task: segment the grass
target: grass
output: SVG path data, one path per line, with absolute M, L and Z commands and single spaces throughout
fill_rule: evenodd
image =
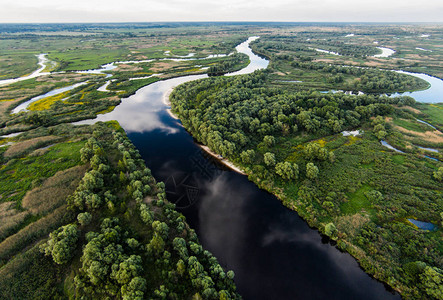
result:
M 37 57 L 35 56 L 36 52 L 20 51 L 6 51 L 2 53 L 0 61 L 0 80 L 19 77 L 29 74 L 39 68 L 38 61 Z
M 25 219 L 30 212 L 21 212 L 15 208 L 15 202 L 6 202 L 1 204 L 0 205 L 0 217 L 2 221 L 0 225 L 0 241 L 2 240 L 14 231 Z
M 64 204 L 67 196 L 72 194 L 75 190 L 81 179 L 85 173 L 87 168 L 86 164 L 81 166 L 77 166 L 63 171 L 58 171 L 55 175 L 45 180 L 42 185 L 28 192 L 22 200 L 22 207 L 28 210 L 34 214 L 41 215 L 45 214 Z
M 400 165 L 404 164 L 405 160 L 405 156 L 403 155 L 392 155 L 391 158 L 394 163 Z
M 49 52 L 48 57 L 51 60 L 57 61 L 62 63 L 60 70 L 69 71 L 82 70 L 95 69 L 100 67 L 101 65 L 116 61 L 125 59 L 129 52 L 127 49 L 104 49 L 97 45 L 90 49 L 76 49 L 58 50 Z
M 417 106 L 421 111 L 427 115 L 426 119 L 425 117 L 424 119 L 433 125 L 437 127 L 443 128 L 443 103 L 427 104 L 422 103 L 418 103 Z
M 353 214 L 361 212 L 363 209 L 367 210 L 371 209 L 372 205 L 368 198 L 365 195 L 365 193 L 373 189 L 368 185 L 364 185 L 361 187 L 356 191 L 352 193 L 348 193 L 348 201 L 344 203 L 340 206 L 340 210 L 345 214 Z
M 139 89 L 142 87 L 150 84 L 160 80 L 159 78 L 153 77 L 151 78 L 138 80 L 126 81 L 121 83 L 117 85 L 117 89 L 124 90 L 126 92 L 124 96 L 128 96 L 134 93 Z
M 395 118 L 394 120 L 393 118 L 393 123 L 396 125 L 412 131 L 420 132 L 424 132 L 428 131 L 432 129 L 428 125 L 420 123 L 416 121 L 412 120 L 410 120 Z
M 2 195 L 2 201 L 15 201 L 18 206 L 26 192 L 32 188 L 32 181 L 47 178 L 52 176 L 59 171 L 67 169 L 80 164 L 80 149 L 84 146 L 84 141 L 80 141 L 71 143 L 70 142 L 60 143 L 51 147 L 45 155 L 34 157 L 28 157 L 20 159 L 12 159 L 0 169 L 0 180 L 2 183 L 0 186 L 0 195 Z
M 115 107 L 116 106 L 111 106 L 107 108 L 107 109 L 97 112 L 97 114 L 105 114 L 113 111 Z
M 51 213 L 30 224 L 21 230 L 17 233 L 8 237 L 0 243 L 0 267 L 2 261 L 5 262 L 12 256 L 18 252 L 22 249 L 37 241 L 43 237 L 47 235 L 53 230 L 63 224 L 63 218 L 66 213 L 66 205 L 60 207 Z
M 67 271 L 66 265 L 58 265 L 54 264 L 51 258 L 45 257 L 40 253 L 38 244 L 28 250 L 20 253 L 12 259 L 4 266 L 0 270 L 0 287 L 2 298 L 7 299 L 59 299 L 63 298 L 58 286 L 63 277 L 63 273 Z
M 6 158 L 14 158 L 19 157 L 29 152 L 34 149 L 47 145 L 61 138 L 54 136 L 43 136 L 20 142 L 16 143 L 12 145 L 5 151 L 4 156 Z

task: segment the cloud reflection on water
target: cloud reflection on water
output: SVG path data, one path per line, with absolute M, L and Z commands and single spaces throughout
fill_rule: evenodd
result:
M 247 215 L 244 210 L 244 204 L 250 193 L 248 189 L 236 188 L 234 190 L 227 178 L 224 173 L 210 182 L 205 183 L 205 194 L 200 201 L 199 216 L 200 237 L 204 244 L 210 249 L 223 249 L 223 260 L 229 262 L 233 265 L 240 265 L 241 254 L 245 251 L 242 250 L 246 232 L 246 226 L 248 222 Z

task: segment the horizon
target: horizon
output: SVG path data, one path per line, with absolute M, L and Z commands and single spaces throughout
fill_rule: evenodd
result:
M 364 24 L 417 24 L 421 25 L 426 24 L 443 24 L 443 21 L 374 21 L 114 21 L 104 21 L 100 22 L 86 21 L 82 22 L 72 21 L 68 21 L 66 22 L 0 22 L 0 25 L 8 24 L 33 24 L 37 25 L 52 24 L 54 25 L 59 24 L 160 24 L 164 23 L 173 24 L 180 24 L 184 23 L 191 24 L 193 23 L 198 24 L 223 24 L 223 23 L 228 25 L 233 24 L 235 25 L 240 24 L 354 24 Z
M 186 0 L 165 0 L 161 1 L 153 0 L 128 0 L 123 3 L 115 0 L 78 0 L 74 3 L 63 0 L 41 0 L 37 2 L 30 0 L 15 1 L 11 0 L 3 0 L 0 16 L 1 23 L 99 23 L 164 22 L 322 22 L 380 23 L 427 22 L 443 22 L 443 2 L 436 0 L 431 0 L 420 3 L 407 3 L 401 0 L 374 0 L 370 2 L 356 3 L 350 0 L 315 0 L 308 2 L 301 0 L 276 0 L 272 2 L 261 0 L 228 0 L 222 3 L 218 1 Z

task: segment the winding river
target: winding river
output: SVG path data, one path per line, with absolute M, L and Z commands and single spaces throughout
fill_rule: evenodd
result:
M 168 113 L 169 106 L 164 101 L 171 89 L 182 83 L 207 77 L 206 75 L 194 75 L 156 82 L 140 89 L 133 95 L 125 99 L 111 112 L 95 119 L 78 122 L 75 124 L 90 124 L 98 121 L 117 120 L 125 130 L 131 140 L 138 149 L 156 178 L 165 182 L 168 197 L 186 217 L 191 227 L 195 229 L 203 246 L 214 254 L 225 268 L 234 270 L 236 284 L 241 295 L 246 299 L 400 299 L 400 295 L 389 292 L 383 284 L 373 279 L 362 270 L 351 256 L 338 250 L 319 234 L 317 230 L 310 228 L 296 213 L 284 207 L 276 197 L 260 189 L 246 177 L 228 169 L 201 150 L 192 137 L 182 126 L 180 122 Z M 246 74 L 258 69 L 267 67 L 268 61 L 252 53 L 249 44 L 255 37 L 239 45 L 236 50 L 249 55 L 251 62 L 249 66 L 230 75 Z

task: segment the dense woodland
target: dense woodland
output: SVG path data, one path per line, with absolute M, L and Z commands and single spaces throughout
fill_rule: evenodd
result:
M 386 96 L 364 95 L 327 94 L 311 91 L 287 91 L 269 87 L 267 71 L 257 71 L 253 74 L 230 78 L 220 77 L 186 83 L 175 90 L 171 96 L 174 111 L 179 115 L 184 125 L 196 139 L 240 166 L 248 173 L 251 180 L 280 197 L 285 205 L 295 210 L 312 225 L 337 242 L 338 247 L 354 255 L 366 271 L 396 288 L 408 299 L 441 299 L 443 274 L 442 267 L 441 229 L 431 232 L 422 231 L 412 226 L 406 219 L 411 217 L 432 222 L 441 228 L 443 202 L 441 197 L 442 189 L 439 172 L 443 171 L 441 162 L 431 162 L 422 157 L 385 153 L 379 141 L 393 134 L 385 121 L 386 117 L 402 113 L 395 107 L 414 105 L 414 99 L 407 97 L 390 98 Z M 364 129 L 363 137 L 344 137 L 339 132 L 357 128 Z
M 214 257 L 199 244 L 196 234 L 186 223 L 184 216 L 176 211 L 174 205 L 167 202 L 163 183 L 155 181 L 138 152 L 120 129 L 116 130 L 113 125 L 97 124 L 79 152 L 81 161 L 88 169 L 72 195 L 68 199 L 68 204 L 60 207 L 60 221 L 62 225 L 50 233 L 48 239 L 33 246 L 18 257 L 9 261 L 14 250 L 9 250 L 15 237 L 7 239 L 1 244 L 3 265 L 0 278 L 2 297 L 26 299 L 63 297 L 64 292 L 70 297 L 102 299 L 106 298 L 129 299 L 184 299 L 194 297 L 208 299 L 239 299 L 233 281 L 234 273 L 230 271 L 225 272 Z M 53 263 L 39 256 L 46 255 Z M 40 274 L 47 274 L 52 280 Z M 65 291 L 60 287 L 65 284 Z
M 316 51 L 313 47 L 321 48 L 323 50 L 334 52 L 340 55 L 356 57 L 357 58 L 362 58 L 373 55 L 378 54 L 380 50 L 375 47 L 346 43 L 342 41 L 337 41 L 337 35 L 325 35 L 325 33 L 304 33 L 299 37 L 296 33 L 292 36 L 286 36 L 282 35 L 278 36 L 272 36 L 266 37 L 266 42 L 260 42 L 260 48 L 264 52 L 272 53 L 273 52 L 282 50 L 296 52 L 305 51 L 315 53 Z
M 362 68 L 343 66 L 337 66 L 320 63 L 316 63 L 296 61 L 290 63 L 292 67 L 304 70 L 313 70 L 328 74 L 327 82 L 340 85 L 341 89 L 353 91 L 362 91 L 366 93 L 400 92 L 426 88 L 429 85 L 424 81 L 418 78 L 403 74 L 398 73 L 393 71 L 389 71 L 372 68 Z M 356 78 L 350 82 L 345 82 L 345 78 L 346 74 Z

